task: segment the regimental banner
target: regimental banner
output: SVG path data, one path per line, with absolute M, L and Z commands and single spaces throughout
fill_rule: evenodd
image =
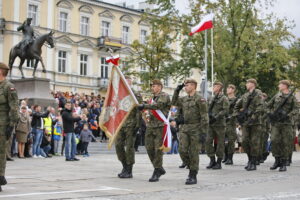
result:
M 104 131 L 106 135 L 109 139 L 108 147 L 110 148 L 114 142 L 123 124 L 127 118 L 131 111 L 138 103 L 136 98 L 130 87 L 127 83 L 124 76 L 120 70 L 117 66 L 113 66 L 112 69 L 110 81 L 109 83 L 105 101 L 102 110 L 101 114 L 99 118 L 99 122 L 100 128 Z

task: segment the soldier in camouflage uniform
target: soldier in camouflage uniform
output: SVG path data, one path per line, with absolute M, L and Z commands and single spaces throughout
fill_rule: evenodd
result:
M 176 106 L 180 109 L 182 109 L 182 113 L 183 123 L 180 129 L 181 145 L 180 143 L 179 150 L 180 154 L 184 163 L 187 164 L 190 170 L 188 178 L 185 184 L 189 185 L 198 183 L 196 178 L 199 168 L 199 149 L 200 135 L 207 132 L 208 121 L 207 108 L 206 100 L 200 95 L 196 92 L 197 82 L 193 79 L 186 79 L 183 85 L 179 85 L 176 89 L 173 96 L 172 101 L 172 105 Z M 183 97 L 179 98 L 179 92 L 185 85 L 185 90 L 188 95 Z
M 239 100 L 235 106 L 233 115 L 236 116 L 238 121 L 242 127 L 242 146 L 248 157 L 248 162 L 245 168 L 248 171 L 256 170 L 256 162 L 258 158 L 260 152 L 261 146 L 261 136 L 263 107 L 263 103 L 262 92 L 256 88 L 258 82 L 254 79 L 248 79 L 246 85 L 246 89 L 247 87 L 248 92 L 243 95 Z
M 234 85 L 230 84 L 227 88 L 227 95 L 229 103 L 229 111 L 226 120 L 226 130 L 225 137 L 226 137 L 228 141 L 227 146 L 227 159 L 225 159 L 225 166 L 226 165 L 232 165 L 233 163 L 233 155 L 235 151 L 235 142 L 237 138 L 236 127 L 236 118 L 232 116 L 234 109 L 234 107 L 238 99 L 235 95 L 235 92 L 236 88 Z M 226 158 L 226 152 L 225 154 L 225 158 Z
M 16 124 L 18 120 L 18 98 L 16 90 L 13 84 L 6 80 L 6 77 L 8 73 L 9 69 L 7 65 L 3 63 L 0 63 L 0 191 L 2 191 L 1 186 L 7 184 L 5 177 L 6 159 L 6 155 L 7 141 L 11 136 L 13 129 Z
M 130 113 L 123 125 L 116 139 L 115 148 L 116 146 L 116 153 L 123 167 L 122 172 L 118 174 L 119 179 L 120 178 L 132 178 L 132 169 L 133 165 L 135 162 L 135 151 L 134 146 L 136 138 L 136 134 L 140 126 L 141 118 L 141 112 L 136 108 L 134 108 Z M 139 103 L 143 102 L 142 101 L 142 98 L 140 94 L 132 89 Z M 127 76 L 125 77 L 129 85 L 130 87 L 132 83 L 131 77 Z
M 208 115 L 209 113 L 209 125 L 208 134 L 206 140 L 206 150 L 207 154 L 210 159 L 210 162 L 206 169 L 222 169 L 221 162 L 224 154 L 225 144 L 226 117 L 228 113 L 229 105 L 228 98 L 222 93 L 223 85 L 221 82 L 215 82 L 213 88 L 214 98 L 210 101 L 209 106 Z M 215 150 L 214 143 L 215 139 L 217 139 L 217 147 Z M 217 162 L 215 161 L 217 156 Z
M 146 124 L 145 145 L 148 155 L 154 168 L 153 176 L 149 180 L 149 182 L 155 182 L 159 181 L 160 176 L 165 174 L 166 172 L 162 166 L 163 162 L 163 152 L 161 148 L 163 144 L 163 138 L 162 138 L 164 123 L 155 117 L 151 111 L 152 110 L 160 110 L 165 116 L 167 118 L 170 108 L 170 99 L 169 95 L 163 92 L 162 91 L 163 86 L 160 80 L 153 80 L 151 85 L 151 89 L 153 94 L 152 101 L 147 104 L 141 104 L 137 107 L 141 110 L 145 109 L 149 110 L 150 117 Z
M 286 171 L 286 163 L 289 158 L 290 154 L 291 144 L 294 139 L 294 134 L 292 120 L 291 118 L 297 109 L 297 104 L 295 96 L 291 94 L 291 91 L 289 90 L 290 82 L 287 80 L 283 80 L 279 82 L 279 91 L 268 103 L 268 110 L 272 126 L 271 131 L 272 153 L 275 158 L 275 162 L 270 169 L 273 170 L 277 169 L 279 167 L 279 171 Z M 273 111 L 280 109 L 280 115 L 276 114 L 277 113 Z

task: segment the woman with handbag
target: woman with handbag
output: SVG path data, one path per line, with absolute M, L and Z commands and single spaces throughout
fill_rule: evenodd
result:
M 21 112 L 19 114 L 19 120 L 16 127 L 16 139 L 18 143 L 18 146 L 19 158 L 25 158 L 24 155 L 25 144 L 27 141 L 28 135 L 30 131 L 30 119 L 26 106 L 22 106 L 21 108 Z

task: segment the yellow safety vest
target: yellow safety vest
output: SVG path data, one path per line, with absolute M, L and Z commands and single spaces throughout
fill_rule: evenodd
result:
M 50 116 L 46 118 L 42 118 L 44 119 L 44 125 L 45 129 L 49 130 L 48 131 L 48 134 L 52 134 L 52 120 Z

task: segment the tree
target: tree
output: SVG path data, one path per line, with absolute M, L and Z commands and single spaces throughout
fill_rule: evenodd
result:
M 291 46 L 289 49 L 289 55 L 293 57 L 293 60 L 291 62 L 292 67 L 291 68 L 288 75 L 289 75 L 290 78 L 295 86 L 295 87 L 300 88 L 300 78 L 299 80 L 300 74 L 300 38 L 298 38 Z

